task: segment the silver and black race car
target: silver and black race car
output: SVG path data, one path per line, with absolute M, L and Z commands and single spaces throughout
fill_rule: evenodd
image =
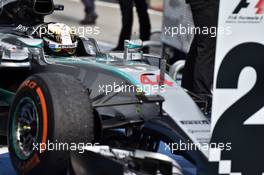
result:
M 91 38 L 79 37 L 71 33 L 67 25 L 55 23 L 44 23 L 44 16 L 50 14 L 55 10 L 62 10 L 64 6 L 54 5 L 52 0 L 5 0 L 1 4 L 0 52 L 0 135 L 7 137 L 9 152 L 12 163 L 18 174 L 47 174 L 51 175 L 65 174 L 67 170 L 69 174 L 190 174 L 196 174 L 184 169 L 184 165 L 179 164 L 173 155 L 179 155 L 195 166 L 198 174 L 206 174 L 206 167 L 208 160 L 208 151 L 202 147 L 209 144 L 210 138 L 210 122 L 187 92 L 165 73 L 166 61 L 158 57 L 140 52 L 141 41 L 126 41 L 124 53 L 113 52 L 104 53 L 100 50 L 95 40 Z M 155 152 L 165 154 L 172 158 L 165 158 Z M 75 154 L 81 150 L 87 154 Z M 187 145 L 195 146 L 195 149 L 187 147 Z M 100 145 L 107 145 L 107 148 L 101 148 Z M 42 35 L 43 30 L 49 34 Z M 185 148 L 179 147 L 185 144 Z M 87 168 L 89 162 L 90 168 Z

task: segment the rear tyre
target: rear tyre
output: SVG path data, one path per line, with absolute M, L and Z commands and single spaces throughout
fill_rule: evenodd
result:
M 56 175 L 65 174 L 69 157 L 69 149 L 76 150 L 78 145 L 90 144 L 93 140 L 94 122 L 93 110 L 90 102 L 88 96 L 79 81 L 71 76 L 55 73 L 47 73 L 45 74 L 37 74 L 30 77 L 22 84 L 18 90 L 11 107 L 9 118 L 8 139 L 8 144 L 11 160 L 18 174 L 35 175 Z

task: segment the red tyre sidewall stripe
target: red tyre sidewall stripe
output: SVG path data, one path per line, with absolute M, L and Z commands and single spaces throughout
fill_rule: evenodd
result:
M 46 145 L 47 140 L 48 128 L 48 117 L 47 106 L 45 98 L 43 93 L 40 87 L 37 87 L 36 91 L 40 99 L 41 106 L 42 112 L 42 118 L 43 122 L 42 120 L 43 125 L 42 128 L 42 142 L 41 146 L 45 146 L 45 147 L 40 149 L 43 150 L 39 153 L 43 153 L 44 152 L 46 148 L 45 143 Z
M 36 91 L 36 92 L 39 97 L 41 106 L 42 114 L 42 133 L 41 146 L 45 146 L 46 147 L 40 149 L 43 150 L 39 153 L 43 153 L 46 149 L 47 138 L 48 132 L 48 114 L 47 105 L 44 94 L 42 90 L 37 84 L 35 81 L 31 80 L 28 80 L 24 82 L 20 88 L 26 87 Z M 33 157 L 24 165 L 21 168 L 22 171 L 24 171 L 23 175 L 24 175 L 32 169 L 38 164 L 41 162 L 37 153 L 35 153 Z

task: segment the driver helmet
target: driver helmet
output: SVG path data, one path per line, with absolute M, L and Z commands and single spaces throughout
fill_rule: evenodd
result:
M 44 27 L 45 31 L 41 31 L 44 33 L 43 37 L 46 52 L 53 55 L 62 56 L 70 56 L 75 55 L 78 42 L 77 41 L 77 37 L 75 33 L 73 31 L 68 25 L 61 23 L 49 23 L 51 24 L 47 24 L 45 28 Z

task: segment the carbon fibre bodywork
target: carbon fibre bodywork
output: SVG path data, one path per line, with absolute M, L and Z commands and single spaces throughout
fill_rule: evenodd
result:
M 182 150 L 174 148 L 181 143 L 190 144 L 192 143 L 201 146 L 210 142 L 210 121 L 201 111 L 193 100 L 174 80 L 164 73 L 161 63 L 161 59 L 151 55 L 144 55 L 141 53 L 108 53 L 102 53 L 97 45 L 96 40 L 89 38 L 78 38 L 78 45 L 76 56 L 70 57 L 60 57 L 49 55 L 45 52 L 43 41 L 41 38 L 35 38 L 27 31 L 34 30 L 34 26 L 27 27 L 19 26 L 0 27 L 0 130 L 0 135 L 6 136 L 7 122 L 10 107 L 18 89 L 27 78 L 35 74 L 44 73 L 62 73 L 73 77 L 80 82 L 87 96 L 82 97 L 91 99 L 96 119 L 95 140 L 103 145 L 108 145 L 116 148 L 137 149 L 156 152 L 169 152 L 171 157 L 173 154 L 182 156 L 196 166 L 198 174 L 207 174 L 204 172 L 208 159 L 208 152 L 204 150 L 194 149 L 186 149 Z M 48 8 L 44 11 L 48 12 L 53 9 Z M 150 65 L 157 62 L 156 66 Z
M 1 41 L 0 45 L 2 54 L 0 70 L 1 77 L 0 80 L 0 97 L 2 106 L 9 106 L 12 102 L 12 96 L 14 96 L 18 87 L 27 77 L 38 73 L 53 72 L 67 74 L 72 76 L 79 80 L 87 91 L 87 95 L 93 102 L 94 108 L 101 121 L 101 126 L 98 130 L 98 133 L 107 133 L 106 131 L 112 132 L 118 129 L 133 130 L 137 127 L 137 132 L 153 137 L 152 139 L 159 142 L 163 142 L 169 145 L 182 142 L 200 144 L 209 143 L 210 137 L 210 121 L 205 117 L 189 95 L 167 75 L 165 77 L 165 84 L 156 86 L 157 78 L 160 74 L 159 68 L 146 63 L 148 59 L 157 59 L 149 55 L 137 60 L 126 60 L 122 59 L 122 52 L 115 56 L 115 53 L 107 54 L 103 54 L 99 51 L 95 41 L 88 38 L 84 39 L 83 46 L 86 40 L 89 47 L 95 49 L 97 53 L 95 56 L 91 56 L 86 52 L 87 56 L 69 57 L 58 57 L 41 54 L 42 50 L 42 45 L 39 39 L 29 42 L 28 38 L 24 39 L 17 35 L 11 34 L 0 34 Z M 182 155 L 199 167 L 203 167 L 207 160 L 208 152 L 196 150 L 177 151 L 177 153 Z M 5 50 L 10 49 L 11 44 L 22 49 L 14 49 L 24 54 L 16 54 L 25 58 L 14 57 Z M 110 144 L 108 138 L 98 134 L 98 139 L 106 144 Z M 143 93 L 135 92 L 127 89 L 132 87 L 141 88 Z M 7 117 L 7 111 L 2 110 L 1 121 Z M 149 82 L 142 81 L 142 76 L 146 76 Z M 10 57 L 9 59 L 5 59 L 4 55 Z M 8 41 L 12 41 L 12 43 L 5 44 Z M 38 51 L 32 54 L 32 50 Z M 19 42 L 21 45 L 14 45 Z M 6 128 L 2 129 L 2 134 Z

